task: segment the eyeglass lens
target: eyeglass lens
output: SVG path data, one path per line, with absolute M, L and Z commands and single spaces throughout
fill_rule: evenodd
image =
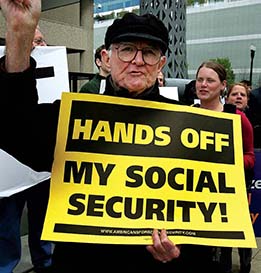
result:
M 149 65 L 153 65 L 157 64 L 160 60 L 161 56 L 161 53 L 159 49 L 152 47 L 145 47 L 141 49 L 138 49 L 135 45 L 131 44 L 121 44 L 116 48 L 117 50 L 119 59 L 123 61 L 124 62 L 130 62 L 135 59 L 136 56 L 139 50 L 140 51 L 142 52 L 142 56 L 144 63 L 148 64 Z

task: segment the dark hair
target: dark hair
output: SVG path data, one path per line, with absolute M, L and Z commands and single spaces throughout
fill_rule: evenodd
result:
M 224 66 L 216 62 L 212 61 L 206 61 L 202 63 L 197 70 L 196 74 L 196 78 L 197 78 L 199 71 L 202 67 L 204 67 L 209 68 L 213 70 L 217 73 L 220 80 L 222 82 L 227 79 L 227 75 L 226 70 Z
M 251 87 L 251 85 L 250 80 L 244 80 L 246 79 L 240 81 L 240 83 L 242 83 L 249 87 Z
M 95 52 L 94 58 L 96 58 L 94 60 L 97 67 L 99 70 L 99 67 L 96 62 L 96 61 L 98 58 L 101 62 L 101 52 L 104 48 L 105 50 L 105 45 L 103 44 L 97 48 Z

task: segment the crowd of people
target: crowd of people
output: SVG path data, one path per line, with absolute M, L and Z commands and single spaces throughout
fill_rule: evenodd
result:
M 218 266 L 213 258 L 216 251 L 216 247 L 190 244 L 176 245 L 168 236 L 166 230 L 154 230 L 152 234 L 152 244 L 147 246 L 139 245 L 95 244 L 86 243 L 54 242 L 54 250 L 51 243 L 40 240 L 40 236 L 48 200 L 49 180 L 25 191 L 0 200 L 0 273 L 12 273 L 21 256 L 20 221 L 24 205 L 27 204 L 29 221 L 29 244 L 35 272 L 83 272 L 92 267 L 98 272 L 104 271 L 121 272 L 175 272 L 232 273 L 231 248 L 227 247 L 221 249 L 220 262 Z M 47 45 L 38 26 L 41 10 L 41 0 L 28 0 L 24 1 L 0 0 L 0 6 L 6 21 L 6 48 L 5 55 L 0 61 L 0 80 L 1 88 L 4 92 L 1 102 L 1 123 L 4 129 L 0 139 L 0 148 L 11 154 L 21 162 L 38 171 L 51 171 L 55 147 L 60 101 L 48 104 L 38 104 L 35 74 L 36 62 L 30 55 L 33 46 Z M 92 80 L 82 86 L 80 93 L 98 93 L 110 96 L 161 102 L 186 106 L 185 103 L 160 96 L 159 87 L 164 85 L 164 76 L 162 72 L 167 60 L 166 54 L 169 44 L 168 31 L 162 21 L 152 14 L 138 15 L 127 12 L 122 18 L 116 19 L 106 31 L 104 43 L 95 52 L 95 63 L 99 71 Z M 253 176 L 253 169 L 255 161 L 253 128 L 247 116 L 248 102 L 250 92 L 244 83 L 236 83 L 229 88 L 224 105 L 221 100 L 222 95 L 227 86 L 226 71 L 222 65 L 212 61 L 206 61 L 199 66 L 193 85 L 193 100 L 188 100 L 192 106 L 219 112 L 231 112 L 241 116 L 244 164 L 246 184 L 246 193 Z M 240 273 L 250 273 L 252 250 L 243 248 L 239 250 L 240 260 Z M 14 128 L 12 121 L 20 119 Z M 199 100 L 199 104 L 193 104 L 194 98 Z

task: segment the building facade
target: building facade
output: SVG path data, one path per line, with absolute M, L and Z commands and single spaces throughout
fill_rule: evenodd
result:
M 257 87 L 261 86 L 261 31 L 259 19 L 261 12 L 261 1 L 252 0 L 248 1 L 232 1 L 220 2 L 202 6 L 187 8 L 187 30 L 186 34 L 187 54 L 188 74 L 190 78 L 194 77 L 198 65 L 205 60 L 215 58 L 229 58 L 237 81 L 250 78 L 250 74 L 251 54 L 250 50 L 254 45 L 255 51 L 253 62 L 253 87 Z
M 259 17 L 261 13 L 261 0 L 210 0 L 201 5 L 196 0 L 194 5 L 188 5 L 186 15 L 186 37 L 188 76 L 191 80 L 195 77 L 196 69 L 204 60 L 220 58 L 227 58 L 230 60 L 236 81 L 250 78 L 250 68 L 251 62 L 250 47 L 254 46 L 255 52 L 253 62 L 252 78 L 253 88 L 261 86 L 261 30 L 259 21 Z M 95 20 L 94 27 L 94 48 L 103 42 L 104 35 L 108 26 L 112 23 L 113 19 L 103 21 L 99 20 Z M 133 9 L 137 9 L 134 5 Z M 108 9 L 105 14 L 108 14 Z

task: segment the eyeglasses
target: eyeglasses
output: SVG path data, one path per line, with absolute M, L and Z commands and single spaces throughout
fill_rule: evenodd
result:
M 140 49 L 135 46 L 136 45 L 126 43 L 122 43 L 115 47 L 117 51 L 117 55 L 120 60 L 124 62 L 132 62 L 135 58 L 139 50 L 140 51 L 142 52 L 142 58 L 145 64 L 150 65 L 152 65 L 150 66 L 157 64 L 160 60 L 162 55 L 161 50 L 153 47 L 145 47 Z
M 38 45 L 42 44 L 43 43 L 47 44 L 46 43 L 46 41 L 42 38 L 37 38 L 39 39 L 34 39 L 33 42 L 34 43 Z

